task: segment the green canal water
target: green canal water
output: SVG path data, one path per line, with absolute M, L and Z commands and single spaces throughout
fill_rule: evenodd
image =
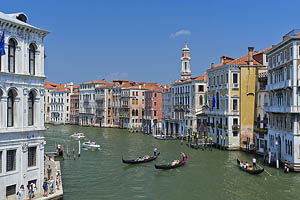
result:
M 139 133 L 130 133 L 126 130 L 97 128 L 74 126 L 56 126 L 46 125 L 50 127 L 45 134 L 46 143 L 45 151 L 53 151 L 55 143 L 64 145 L 69 144 L 73 147 L 73 141 L 78 149 L 78 142 L 68 137 L 75 132 L 81 132 L 85 133 L 87 139 L 94 140 L 101 145 L 102 150 L 98 151 L 88 151 L 82 150 L 80 158 L 75 160 L 71 159 L 65 159 L 61 163 L 63 178 L 64 200 L 82 200 L 105 199 L 122 200 L 147 199 L 170 199 L 174 200 L 191 199 L 227 200 L 242 199 L 252 200 L 265 199 L 300 199 L 300 174 L 294 173 L 284 174 L 281 170 L 277 170 L 273 168 L 265 167 L 268 173 L 265 172 L 259 175 L 250 175 L 240 170 L 236 165 L 236 158 L 251 161 L 252 156 L 241 152 L 231 152 L 214 149 L 211 151 L 205 151 L 192 149 L 180 144 L 180 140 L 168 141 L 156 140 L 151 136 Z M 157 160 L 153 162 L 136 165 L 126 165 L 122 163 L 121 158 L 123 154 L 125 159 L 134 158 L 152 153 L 155 146 L 162 153 Z M 181 151 L 185 152 L 189 159 L 185 166 L 176 169 L 163 171 L 154 169 L 154 163 L 168 163 L 175 159 L 179 159 Z

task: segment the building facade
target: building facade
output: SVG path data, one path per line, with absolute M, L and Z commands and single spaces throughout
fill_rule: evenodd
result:
M 27 16 L 23 13 L 5 14 L 0 11 L 0 30 L 2 34 L 5 29 L 5 35 L 4 39 L 5 47 L 5 55 L 0 56 L 0 110 L 1 108 L 0 122 L 0 199 L 14 199 L 17 189 L 22 185 L 34 182 L 37 186 L 36 196 L 40 196 L 44 175 L 44 110 L 44 81 L 45 77 L 44 70 L 44 62 L 45 56 L 44 41 L 45 37 L 49 32 L 40 29 L 30 25 L 27 22 Z M 26 189 L 25 193 L 29 192 Z
M 77 125 L 79 124 L 79 94 L 78 92 L 76 93 L 70 94 L 70 124 Z
M 290 168 L 299 171 L 300 169 L 300 139 L 299 135 L 300 131 L 300 100 L 299 96 L 300 76 L 300 30 L 293 30 L 285 35 L 282 41 L 277 44 L 267 52 L 268 61 L 268 81 L 267 90 L 269 94 L 267 112 L 269 116 L 268 137 L 269 141 L 268 146 L 268 150 L 272 161 L 284 162 L 287 161 Z
M 220 64 L 215 67 L 213 63 L 210 69 L 207 70 L 208 76 L 208 100 L 210 109 L 206 111 L 208 118 L 208 122 L 210 126 L 209 135 L 215 144 L 230 149 L 237 149 L 244 148 L 248 150 L 254 149 L 254 130 L 256 94 L 257 74 L 259 68 L 266 66 L 266 57 L 264 53 L 266 50 L 258 52 L 253 52 L 254 47 L 248 47 L 248 54 L 245 55 L 236 59 L 231 58 L 227 56 L 222 56 Z

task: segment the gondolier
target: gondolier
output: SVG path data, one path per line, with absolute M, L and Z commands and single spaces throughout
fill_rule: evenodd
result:
M 253 167 L 256 168 L 256 158 L 254 156 L 252 160 L 253 164 Z
M 157 148 L 155 146 L 154 151 L 154 156 L 158 155 L 157 154 Z

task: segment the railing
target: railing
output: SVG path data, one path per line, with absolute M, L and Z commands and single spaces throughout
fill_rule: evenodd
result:
M 254 131 L 254 132 L 266 134 L 268 133 L 268 129 L 266 128 L 256 128 L 255 126 Z
M 239 131 L 240 129 L 240 125 L 238 125 L 234 124 L 233 126 L 232 124 L 232 130 Z
M 239 84 L 237 83 L 233 83 L 233 87 L 231 88 L 236 89 L 240 88 L 239 87 Z

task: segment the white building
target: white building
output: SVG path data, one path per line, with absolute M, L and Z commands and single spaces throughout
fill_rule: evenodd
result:
M 44 72 L 44 39 L 48 32 L 27 24 L 27 17 L 24 13 L 6 14 L 0 12 L 0 28 L 1 34 L 5 28 L 5 50 L 6 54 L 0 57 L 0 149 L 0 199 L 16 199 L 16 192 L 20 185 L 26 185 L 31 182 L 35 182 L 37 186 L 36 194 L 38 197 L 42 189 L 42 183 L 44 176 L 44 84 L 45 75 Z
M 266 53 L 268 57 L 268 81 L 267 90 L 269 93 L 268 106 L 266 110 L 269 116 L 268 138 L 269 136 L 268 150 L 271 155 L 271 160 L 277 160 L 281 162 L 289 161 L 289 167 L 298 171 L 300 170 L 300 136 L 299 138 L 300 130 L 300 100 L 299 96 L 300 76 L 300 30 L 298 29 L 290 32 L 284 36 L 282 41 L 277 44 Z
M 96 122 L 96 87 L 102 85 L 106 83 L 106 81 L 98 80 L 94 81 L 92 81 L 80 84 L 79 93 L 80 93 L 79 100 L 79 124 L 82 125 L 90 126 L 94 126 Z

